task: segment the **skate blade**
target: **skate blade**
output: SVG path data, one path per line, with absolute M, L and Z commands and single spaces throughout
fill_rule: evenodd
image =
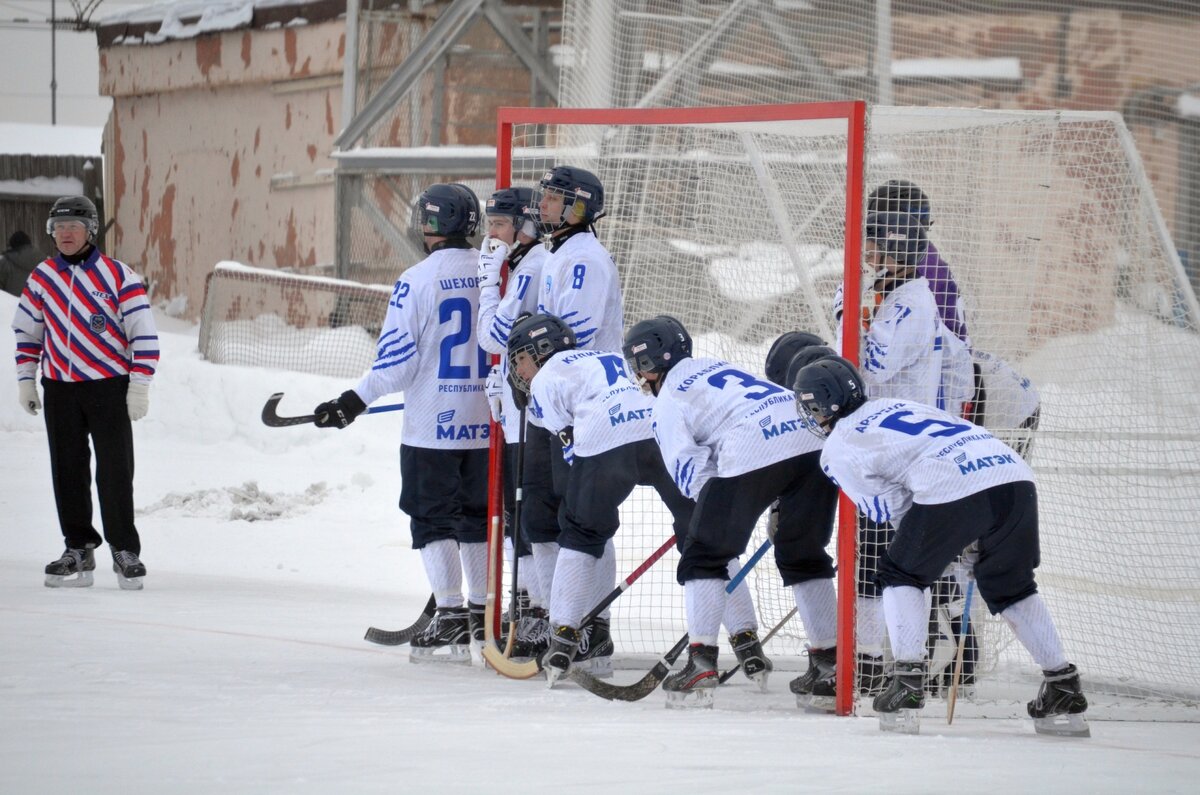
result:
M 708 687 L 682 691 L 665 691 L 667 696 L 665 706 L 669 709 L 712 709 L 714 701 L 714 688 Z
M 565 678 L 568 670 L 561 669 L 553 667 L 546 667 L 544 670 L 548 689 L 554 688 L 557 682 Z
M 815 696 L 806 694 L 796 696 L 797 706 L 808 714 L 833 714 L 835 711 L 835 698 L 830 696 Z
M 120 589 L 125 590 L 143 590 L 143 578 L 139 577 L 127 578 L 118 573 L 117 578 Z
M 409 659 L 411 663 L 422 664 L 428 663 L 443 664 L 449 663 L 454 664 L 471 664 L 471 652 L 468 644 L 452 644 L 446 646 L 410 648 Z
M 920 711 L 913 709 L 902 709 L 892 713 L 879 713 L 880 727 L 881 731 L 903 734 L 918 735 L 920 728 Z
M 1090 737 L 1090 727 L 1085 718 L 1082 714 L 1065 714 L 1052 716 L 1046 718 L 1034 719 L 1035 732 L 1042 735 L 1072 737 Z
M 85 571 L 74 575 L 46 575 L 44 583 L 46 587 L 57 588 L 63 587 L 67 588 L 86 587 L 92 586 L 94 581 L 93 573 L 89 571 Z
M 757 686 L 759 692 L 764 693 L 768 693 L 768 682 L 769 672 L 764 670 L 753 674 L 747 674 L 746 678 Z

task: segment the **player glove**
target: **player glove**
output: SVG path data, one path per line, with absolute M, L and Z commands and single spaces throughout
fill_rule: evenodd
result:
M 22 408 L 31 415 L 36 416 L 42 405 L 39 398 L 35 380 L 31 379 L 23 379 L 18 382 L 19 392 L 19 402 Z
M 127 395 L 127 409 L 130 420 L 136 421 L 145 417 L 148 411 L 149 400 L 148 396 L 149 384 L 131 381 L 128 386 Z
M 494 365 L 489 372 L 485 384 L 485 389 L 492 419 L 496 422 L 500 422 L 502 413 L 503 377 L 500 372 L 500 365 Z
M 358 395 L 352 390 L 346 390 L 338 398 L 319 404 L 314 410 L 314 426 L 321 428 L 327 428 L 332 427 L 340 429 L 344 428 L 354 421 L 354 419 L 366 410 L 366 405 Z
M 508 246 L 493 238 L 485 238 L 481 247 L 478 265 L 478 285 L 480 289 L 492 287 L 500 288 L 500 278 L 502 266 L 508 255 Z

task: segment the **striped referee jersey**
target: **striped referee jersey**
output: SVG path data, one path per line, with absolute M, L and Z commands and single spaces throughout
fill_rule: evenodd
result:
M 125 264 L 102 255 L 95 247 L 86 260 L 74 266 L 58 256 L 46 259 L 33 270 L 21 296 L 12 326 L 16 337 L 16 367 L 19 380 L 36 380 L 39 361 L 46 379 L 67 382 L 91 381 L 128 375 L 133 382 L 150 383 L 159 360 L 159 344 L 151 309 L 141 279 Z

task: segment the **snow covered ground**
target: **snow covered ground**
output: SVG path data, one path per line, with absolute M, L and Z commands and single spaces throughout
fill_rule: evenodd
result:
M 883 736 L 874 720 L 798 714 L 781 673 L 764 696 L 737 678 L 719 692 L 716 709 L 706 714 L 668 712 L 660 692 L 637 704 L 610 704 L 573 687 L 549 692 L 536 681 L 509 681 L 477 668 L 410 665 L 406 649 L 374 647 L 361 639 L 368 624 L 394 628 L 411 623 L 429 594 L 397 508 L 399 413 L 371 415 L 343 432 L 264 427 L 257 415 L 273 391 L 285 391 L 281 413 L 302 413 L 349 386 L 337 379 L 208 364 L 196 352 L 196 329 L 160 315 L 163 358 L 147 418 L 135 426 L 138 463 L 136 498 L 148 575 L 144 592 L 120 592 L 102 549 L 94 588 L 55 591 L 42 587 L 42 567 L 62 550 L 53 507 L 43 425 L 18 409 L 12 375 L 0 379 L 0 792 L 179 793 L 468 791 L 560 788 L 574 792 L 799 792 L 1190 792 L 1200 774 L 1200 724 L 1094 722 L 1090 741 L 1037 738 L 1029 721 L 966 719 L 949 726 L 927 717 L 921 737 Z M 16 299 L 0 294 L 0 318 L 11 318 Z M 12 350 L 12 332 L 4 331 L 4 350 Z

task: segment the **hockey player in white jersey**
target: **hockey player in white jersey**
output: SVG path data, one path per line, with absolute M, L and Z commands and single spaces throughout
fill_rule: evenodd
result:
M 664 466 L 652 436 L 652 399 L 641 392 L 628 377 L 621 353 L 578 349 L 574 332 L 558 317 L 538 314 L 516 323 L 509 338 L 508 357 L 514 385 L 529 395 L 528 411 L 561 439 L 571 462 L 563 497 L 557 558 L 549 604 L 551 637 L 542 665 L 551 686 L 573 665 L 581 665 L 594 675 L 611 674 L 612 645 L 608 610 L 601 614 L 586 632 L 581 620 L 614 588 L 611 576 L 605 577 L 607 557 L 616 566 L 613 539 L 619 527 L 618 508 L 638 484 L 654 487 L 672 514 L 677 539 L 685 534 L 694 504 L 680 493 Z
M 504 188 L 492 194 L 485 206 L 487 233 L 480 252 L 478 273 L 480 298 L 477 334 L 481 347 L 501 358 L 488 375 L 487 388 L 492 415 L 502 428 L 505 445 L 503 472 L 505 533 L 510 539 L 514 537 L 513 526 L 521 414 L 508 378 L 507 347 L 509 333 L 519 317 L 535 313 L 543 263 L 550 253 L 540 243 L 532 188 Z M 518 537 L 519 615 L 516 638 L 511 654 L 513 659 L 528 659 L 544 649 L 549 637 L 546 607 L 547 593 L 543 593 L 527 535 L 521 532 Z M 500 295 L 501 272 L 507 270 L 506 291 Z M 549 442 L 543 439 L 543 446 L 549 451 Z
M 558 166 L 546 172 L 535 193 L 537 219 L 549 251 L 538 282 L 529 288 L 537 294 L 537 312 L 562 318 L 575 334 L 579 348 L 612 351 L 619 350 L 624 326 L 620 281 L 611 257 L 596 237 L 595 224 L 605 213 L 603 185 L 593 173 L 571 166 Z M 531 545 L 543 597 L 550 594 L 557 557 L 561 501 L 569 474 L 558 437 L 546 431 L 538 418 L 530 416 L 526 442 L 522 510 L 522 535 Z M 616 580 L 615 560 L 605 559 L 603 578 Z
M 918 710 L 924 705 L 929 606 L 927 589 L 966 546 L 979 542 L 973 573 L 980 594 L 993 614 L 1000 614 L 1045 674 L 1036 698 L 1026 707 L 1040 733 L 1087 735 L 1086 704 L 1076 667 L 1068 661 L 1050 613 L 1038 592 L 1033 572 L 1039 564 L 1037 496 L 1033 472 L 1017 453 L 980 426 L 935 408 L 898 398 L 868 399 L 862 376 L 851 363 L 839 357 L 820 360 L 802 369 L 796 379 L 796 406 L 804 423 L 818 438 L 827 438 L 820 458 L 823 471 L 864 513 L 895 526 L 895 537 L 881 557 L 878 573 L 895 670 L 885 690 L 872 701 L 884 728 L 916 731 Z
M 833 648 L 836 642 L 836 600 L 833 585 L 834 565 L 825 548 L 832 534 L 836 489 L 819 473 L 820 442 L 803 430 L 795 417 L 793 392 L 717 359 L 691 357 L 691 337 L 675 318 L 661 316 L 636 324 L 626 336 L 623 352 L 640 383 L 655 395 L 655 436 L 667 467 L 682 492 L 697 501 L 676 576 L 686 591 L 689 657 L 686 667 L 663 680 L 669 699 L 679 703 L 711 704 L 711 689 L 717 685 L 717 643 L 731 561 L 743 553 L 759 517 L 778 499 L 779 520 L 775 538 L 776 561 L 785 585 L 790 586 L 810 644 L 810 669 L 790 684 L 800 703 L 822 709 L 832 708 L 835 672 L 818 666 L 816 653 Z
M 433 184 L 418 199 L 419 220 L 428 257 L 405 271 L 394 287 L 379 339 L 375 363 L 354 388 L 314 409 L 317 427 L 345 428 L 374 400 L 389 393 L 404 392 L 405 407 L 400 456 L 402 482 L 399 508 L 409 516 L 414 550 L 419 550 L 438 608 L 425 631 L 411 641 L 410 660 L 470 662 L 469 641 L 472 628 L 481 628 L 486 590 L 486 545 L 488 409 L 483 387 L 487 371 L 485 355 L 476 342 L 475 325 L 479 296 L 477 281 L 478 255 L 466 238 L 475 234 L 481 214 L 477 198 L 465 185 Z M 463 607 L 462 580 L 465 570 L 469 605 Z

